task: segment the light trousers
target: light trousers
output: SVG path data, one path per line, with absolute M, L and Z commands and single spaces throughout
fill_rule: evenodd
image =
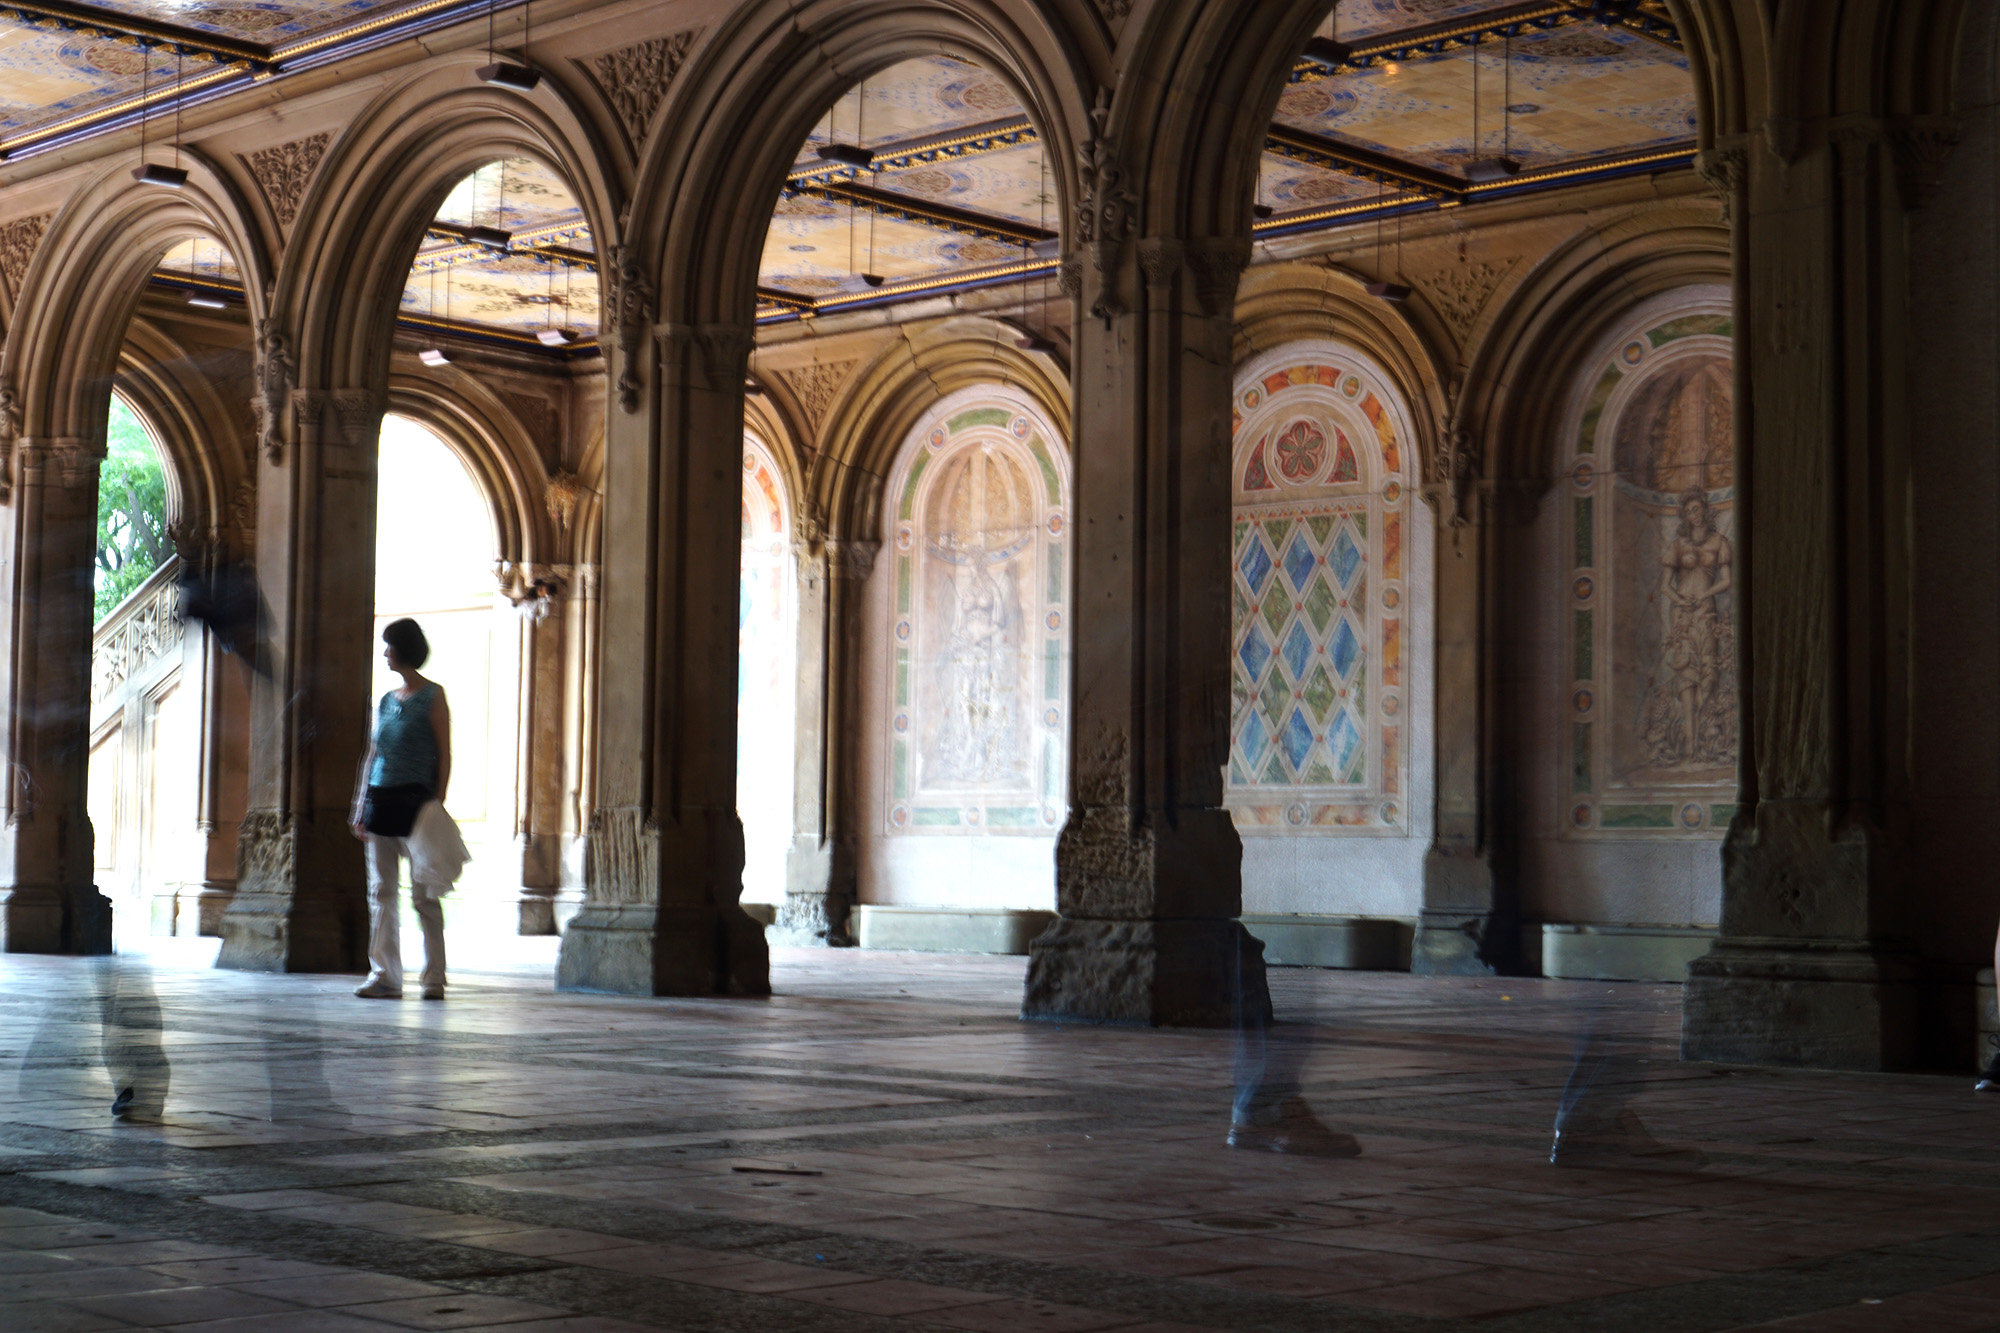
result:
M 400 935 L 402 862 L 408 858 L 407 839 L 371 834 L 366 838 L 371 927 L 369 950 L 372 980 L 392 990 L 402 990 L 404 977 Z M 412 884 L 412 904 L 422 929 L 426 959 L 420 982 L 425 987 L 445 985 L 446 959 L 441 901 L 430 887 Z

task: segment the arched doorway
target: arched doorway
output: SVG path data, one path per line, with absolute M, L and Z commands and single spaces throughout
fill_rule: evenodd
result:
M 739 633 L 737 802 L 745 836 L 744 902 L 775 904 L 783 902 L 793 822 L 795 709 L 793 667 L 796 655 L 789 509 L 778 467 L 764 443 L 746 434 L 743 455 L 743 511 Z
M 511 858 L 521 664 L 517 614 L 499 594 L 495 580 L 496 531 L 491 508 L 459 455 L 439 433 L 412 417 L 391 413 L 383 418 L 378 459 L 375 589 L 376 668 L 372 697 L 377 699 L 400 682 L 379 658 L 379 631 L 391 620 L 408 616 L 421 624 L 432 650 L 422 674 L 443 686 L 451 707 L 453 763 L 447 805 L 475 858 L 446 908 L 454 926 L 478 933 L 515 933 L 518 858 Z

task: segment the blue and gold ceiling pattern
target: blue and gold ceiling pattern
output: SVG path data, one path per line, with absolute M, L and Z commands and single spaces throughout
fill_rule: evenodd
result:
M 1695 108 L 1692 76 L 1662 0 L 1512 0 L 1345 0 L 1283 93 L 1260 166 L 1255 233 L 1268 236 L 1629 172 L 1684 167 L 1692 156 Z M 1043 142 L 1009 84 L 978 66 L 940 55 L 899 63 L 841 97 L 803 144 L 768 226 L 759 278 L 760 320 L 788 319 L 985 284 L 1051 283 L 1062 216 Z M 402 302 L 406 321 L 485 331 L 527 344 L 552 327 L 574 331 L 564 346 L 589 345 L 600 325 L 595 245 L 573 195 L 556 172 L 524 158 L 486 166 L 453 191 L 419 254 Z M 15 75 L 0 90 L 0 143 L 136 93 L 143 80 L 217 78 L 233 49 L 332 51 L 347 33 L 376 31 L 441 2 L 411 5 L 305 0 L 110 0 L 95 7 L 112 21 L 168 26 L 218 44 L 213 60 L 156 48 L 133 42 L 5 24 L 6 0 L 0 0 L 0 67 Z M 504 253 L 470 242 L 467 230 L 484 226 L 510 233 Z M 865 166 L 820 155 L 827 145 L 860 146 L 873 155 Z M 200 255 L 175 253 L 162 268 L 195 282 Z

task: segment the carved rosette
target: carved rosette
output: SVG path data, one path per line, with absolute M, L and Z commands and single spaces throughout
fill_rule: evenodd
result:
M 594 810 L 587 830 L 584 866 L 587 902 L 596 903 L 630 903 L 651 902 L 657 899 L 660 831 L 657 822 L 637 808 L 622 807 Z
M 294 882 L 297 836 L 293 818 L 288 812 L 273 810 L 256 810 L 248 813 L 240 825 L 238 837 L 238 886 L 247 891 L 282 891 L 290 888 Z
M 257 150 L 240 158 L 266 198 L 274 216 L 282 227 L 289 228 L 295 220 L 306 189 L 331 140 L 331 132 L 320 132 L 298 140 Z
M 650 120 L 667 93 L 703 30 L 698 28 L 643 42 L 595 57 L 590 64 L 597 81 L 635 147 L 643 142 Z

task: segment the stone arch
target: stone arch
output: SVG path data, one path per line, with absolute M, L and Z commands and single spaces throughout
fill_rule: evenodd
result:
M 496 573 L 503 593 L 517 599 L 537 568 L 550 562 L 556 541 L 542 497 L 546 492 L 549 476 L 534 443 L 513 413 L 472 376 L 395 374 L 390 381 L 389 410 L 415 419 L 433 431 L 461 461 L 487 504 L 495 530 Z
M 384 94 L 333 142 L 299 209 L 301 222 L 288 248 L 273 305 L 283 327 L 293 332 L 299 388 L 379 391 L 389 378 L 390 333 L 411 262 L 425 228 L 455 184 L 480 166 L 508 153 L 536 158 L 557 170 L 575 193 L 602 256 L 616 246 L 623 195 L 616 153 L 605 143 L 597 123 L 560 83 L 545 80 L 531 93 L 519 94 L 479 83 L 471 73 L 484 57 L 475 51 L 438 59 Z
M 1069 381 L 1063 367 L 1047 355 L 1024 352 L 1015 347 L 1016 330 L 990 318 L 966 316 L 925 327 L 888 346 L 852 379 L 822 431 L 822 447 L 809 478 L 809 499 L 836 535 L 870 539 L 882 532 L 882 497 L 895 461 L 919 420 L 945 398 L 979 384 L 1016 388 L 1067 435 L 1071 414 Z
M 253 326 L 263 318 L 272 262 L 249 208 L 235 182 L 197 151 L 183 148 L 180 157 L 190 176 L 184 189 L 170 191 L 133 182 L 127 163 L 104 170 L 87 182 L 53 218 L 28 266 L 0 363 L 0 377 L 13 387 L 21 415 L 20 432 L 29 439 L 84 442 L 102 438 L 108 386 L 148 275 L 172 243 L 195 236 L 213 237 L 229 251 L 243 273 L 245 299 Z
M 1389 387 L 1406 403 L 1415 461 L 1414 484 L 1429 476 L 1439 450 L 1438 429 L 1450 411 L 1445 389 L 1450 377 L 1446 354 L 1402 310 L 1365 295 L 1359 278 L 1318 265 L 1291 263 L 1257 267 L 1246 273 L 1236 303 L 1235 359 L 1239 366 L 1289 343 L 1332 340 L 1359 352 L 1378 366 Z
M 1479 342 L 1472 349 L 1454 420 L 1465 432 L 1483 476 L 1523 482 L 1533 494 L 1555 476 L 1569 371 L 1638 303 L 1688 285 L 1731 282 L 1730 239 L 1718 204 L 1692 203 L 1635 212 L 1578 234 L 1543 259 L 1521 283 L 1504 293 Z
M 248 435 L 241 408 L 225 402 L 209 375 L 186 372 L 191 362 L 186 350 L 147 320 L 133 320 L 120 356 L 117 385 L 148 421 L 160 443 L 168 477 L 169 526 L 184 547 L 221 543 L 240 547 L 249 514 L 239 508 L 250 469 L 245 457 Z
M 945 53 L 980 65 L 1010 85 L 1047 142 L 1057 198 L 1077 199 L 1075 147 L 1088 136 L 1089 87 L 1109 76 L 1109 53 L 1096 26 L 1073 31 L 1027 0 L 835 0 L 802 14 L 790 0 L 763 0 L 742 6 L 705 37 L 675 80 L 639 170 L 631 230 L 633 277 L 645 283 L 649 267 L 659 275 L 661 321 L 692 328 L 748 326 L 764 226 L 787 170 L 824 109 L 857 80 L 908 58 Z

